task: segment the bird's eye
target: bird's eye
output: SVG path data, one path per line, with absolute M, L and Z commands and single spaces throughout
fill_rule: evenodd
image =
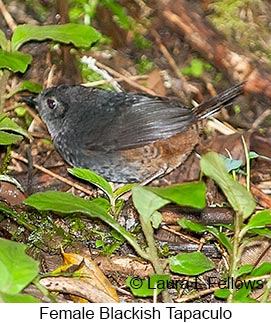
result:
M 54 109 L 58 106 L 58 102 L 54 99 L 47 99 L 47 104 L 49 108 L 53 110 Z

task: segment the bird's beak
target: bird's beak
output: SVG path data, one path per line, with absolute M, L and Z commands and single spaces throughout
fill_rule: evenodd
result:
M 30 106 L 30 107 L 35 108 L 35 107 L 38 103 L 37 101 L 37 97 L 33 96 L 22 96 L 20 99 L 20 101 L 25 103 Z

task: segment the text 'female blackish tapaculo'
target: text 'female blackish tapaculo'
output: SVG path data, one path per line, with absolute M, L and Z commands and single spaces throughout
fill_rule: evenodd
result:
M 198 142 L 198 133 L 192 126 L 199 120 L 217 112 L 222 108 L 232 103 L 233 99 L 242 93 L 243 83 L 232 87 L 194 108 L 188 108 L 178 100 L 161 97 L 154 97 L 142 94 L 116 92 L 80 86 L 71 86 L 63 85 L 46 89 L 35 99 L 40 116 L 46 125 L 56 148 L 65 160 L 72 166 L 91 169 L 112 182 L 129 182 L 142 181 L 162 169 L 166 169 L 165 173 L 168 173 L 180 165 L 187 157 Z

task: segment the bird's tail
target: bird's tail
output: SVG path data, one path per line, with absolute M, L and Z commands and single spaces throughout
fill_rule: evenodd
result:
M 220 93 L 209 100 L 204 102 L 193 108 L 193 111 L 197 117 L 197 119 L 201 119 L 206 118 L 216 113 L 222 108 L 232 104 L 232 101 L 243 92 L 243 88 L 245 84 L 245 82 L 243 82 L 232 87 Z

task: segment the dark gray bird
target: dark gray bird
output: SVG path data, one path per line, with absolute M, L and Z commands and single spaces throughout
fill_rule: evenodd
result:
M 132 182 L 144 180 L 162 169 L 168 173 L 180 165 L 191 152 L 198 141 L 198 133 L 194 126 L 197 121 L 215 113 L 232 102 L 243 90 L 244 82 L 232 87 L 194 108 L 188 108 L 181 101 L 162 97 L 154 97 L 142 94 L 128 93 L 123 92 L 119 93 L 99 89 L 80 86 L 71 86 L 63 85 L 46 89 L 34 100 L 42 120 L 46 125 L 56 148 L 67 163 L 76 167 L 91 169 L 112 182 Z

